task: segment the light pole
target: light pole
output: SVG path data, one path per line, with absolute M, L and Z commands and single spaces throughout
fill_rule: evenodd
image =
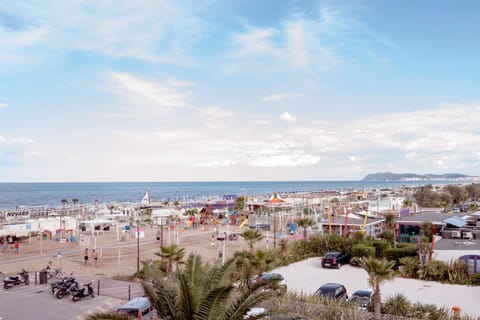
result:
M 160 248 L 164 247 L 163 246 L 163 225 L 164 227 L 163 221 L 163 217 L 160 217 L 160 228 L 161 226 L 160 235 Z
M 139 220 L 138 219 L 136 220 L 137 224 L 137 234 L 136 232 L 137 238 L 137 273 L 139 272 L 140 268 L 140 264 L 139 249 L 140 243 L 139 239 L 140 239 Z
M 275 251 L 276 248 L 276 224 L 275 213 L 275 209 L 273 212 L 273 245 Z

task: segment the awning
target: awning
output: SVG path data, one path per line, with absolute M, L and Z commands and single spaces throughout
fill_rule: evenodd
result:
M 466 221 L 458 217 L 454 216 L 443 220 L 444 223 L 452 225 L 456 227 L 460 228 L 464 227 L 467 223 Z

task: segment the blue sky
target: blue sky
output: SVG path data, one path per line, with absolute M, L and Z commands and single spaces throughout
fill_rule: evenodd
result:
M 479 1 L 198 1 L 28 0 L 24 1 L 4 0 L 0 4 L 0 181 L 206 181 L 251 180 L 337 180 L 360 179 L 368 173 L 384 171 L 423 173 L 455 172 L 480 176 L 480 53 Z

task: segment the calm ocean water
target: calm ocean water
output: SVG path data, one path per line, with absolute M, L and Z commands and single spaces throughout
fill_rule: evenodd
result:
M 369 182 L 357 181 L 258 181 L 254 182 L 133 182 L 77 183 L 0 183 L 0 209 L 10 209 L 19 206 L 61 206 L 61 199 L 66 198 L 70 203 L 72 198 L 77 198 L 81 204 L 90 204 L 96 201 L 100 203 L 123 202 L 139 202 L 148 189 L 152 200 L 162 201 L 168 199 L 176 200 L 193 199 L 201 200 L 207 197 L 221 196 L 227 194 L 246 195 L 257 195 L 287 192 L 316 191 L 325 190 L 370 189 L 393 188 L 404 186 L 417 186 L 427 184 L 447 184 L 453 182 L 441 181 L 428 182 L 424 181 Z

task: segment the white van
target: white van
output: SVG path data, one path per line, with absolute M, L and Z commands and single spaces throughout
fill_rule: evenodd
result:
M 117 313 L 129 315 L 133 319 L 155 319 L 155 314 L 148 298 L 144 297 L 138 297 L 129 301 L 117 309 Z

